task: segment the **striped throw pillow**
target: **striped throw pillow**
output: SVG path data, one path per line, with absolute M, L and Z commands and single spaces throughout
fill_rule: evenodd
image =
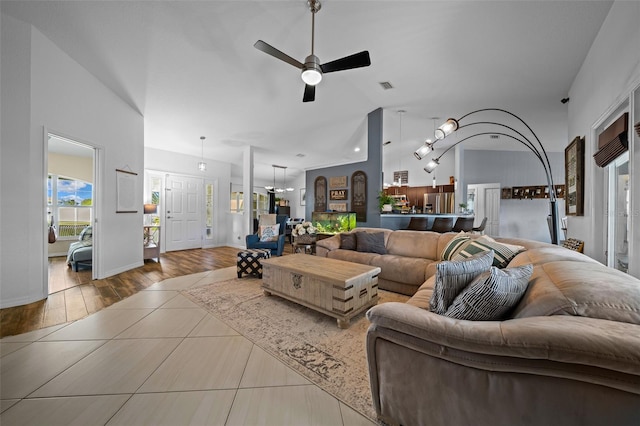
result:
M 501 269 L 493 267 L 488 271 L 480 275 L 467 286 L 455 299 L 444 315 L 448 317 L 465 320 L 484 321 L 501 320 L 516 306 L 526 291 L 533 269 L 533 265 L 529 264 L 518 267 Z
M 451 260 L 454 255 L 465 242 L 470 241 L 471 237 L 463 231 L 458 234 L 446 245 L 441 254 L 441 260 Z
M 464 243 L 453 256 L 451 260 L 462 260 L 483 252 L 494 251 L 493 266 L 500 268 L 505 268 L 514 257 L 520 252 L 524 250 L 524 247 L 520 246 L 502 244 L 492 239 L 493 238 L 483 236 L 474 240 L 470 240 Z
M 460 261 L 442 261 L 436 265 L 436 275 L 433 292 L 430 301 L 430 310 L 438 314 L 444 314 L 459 293 L 472 281 L 482 273 L 490 269 L 493 259 L 493 252 L 481 252 L 476 256 Z

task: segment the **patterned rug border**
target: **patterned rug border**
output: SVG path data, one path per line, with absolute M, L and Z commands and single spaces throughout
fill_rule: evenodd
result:
M 376 418 L 371 399 L 369 379 L 366 364 L 365 337 L 369 324 L 364 312 L 353 318 L 349 329 L 339 329 L 334 318 L 276 296 L 265 296 L 260 286 L 261 279 L 246 277 L 223 280 L 200 287 L 182 290 L 182 294 L 252 342 L 319 387 L 356 411 L 375 422 Z M 409 297 L 381 290 L 379 304 L 388 301 L 406 301 Z M 282 311 L 282 315 L 274 317 L 268 315 L 274 311 Z

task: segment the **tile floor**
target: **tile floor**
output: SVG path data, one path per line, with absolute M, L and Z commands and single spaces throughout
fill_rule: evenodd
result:
M 0 341 L 0 425 L 241 425 L 371 425 L 375 424 L 333 397 L 180 294 L 180 290 L 231 278 L 235 275 L 235 267 L 165 280 L 105 309 L 78 321 L 5 338 Z

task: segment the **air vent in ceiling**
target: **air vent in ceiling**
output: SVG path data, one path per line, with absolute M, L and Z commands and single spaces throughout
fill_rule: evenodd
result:
M 299 153 L 295 155 L 297 156 L 296 157 L 302 158 L 305 157 L 305 154 Z
M 393 88 L 393 87 L 390 82 L 386 81 L 385 82 L 381 82 L 379 83 L 384 90 L 388 90 Z
M 494 135 L 490 135 L 490 139 L 498 139 L 501 137 L 498 135 L 492 134 Z

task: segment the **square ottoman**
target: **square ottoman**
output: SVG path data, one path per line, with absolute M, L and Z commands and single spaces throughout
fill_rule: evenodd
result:
M 267 259 L 271 257 L 271 253 L 270 249 L 249 249 L 238 252 L 237 257 L 237 274 L 238 278 L 241 278 L 243 274 L 252 275 L 258 275 L 259 278 L 262 278 L 262 266 L 259 259 Z

